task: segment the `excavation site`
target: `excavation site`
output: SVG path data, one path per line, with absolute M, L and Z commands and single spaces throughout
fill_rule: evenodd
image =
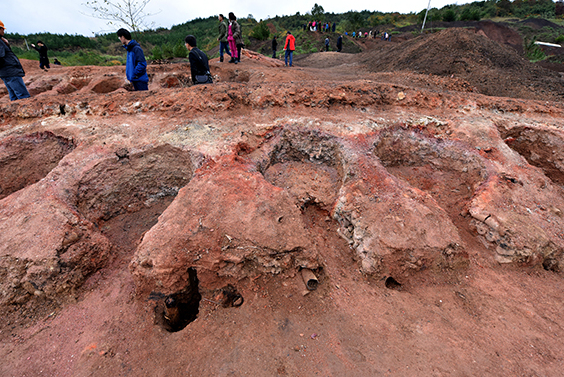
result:
M 492 22 L 487 28 L 452 28 L 403 40 L 365 40 L 362 53 L 319 52 L 296 58 L 294 67 L 285 67 L 283 62 L 245 49 L 239 65 L 209 59 L 214 84 L 191 85 L 189 62 L 148 65 L 149 91 L 128 91 L 124 66 L 53 67 L 47 74 L 35 62 L 21 59 L 32 98 L 11 102 L 3 85 L 0 93 L 0 376 L 558 376 L 564 363 L 564 74 L 529 62 L 502 38 Z

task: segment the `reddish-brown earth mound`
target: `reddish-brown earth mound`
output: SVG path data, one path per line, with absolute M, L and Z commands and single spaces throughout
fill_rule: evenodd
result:
M 280 62 L 248 51 L 240 65 L 211 62 L 215 84 L 191 87 L 188 64 L 149 65 L 150 92 L 128 92 L 123 67 L 58 67 L 45 74 L 32 62 L 25 62 L 28 86 L 36 91 L 33 98 L 10 103 L 5 95 L 0 98 L 0 290 L 0 348 L 2 376 L 197 376 L 376 376 L 560 375 L 564 358 L 564 300 L 562 273 L 564 266 L 564 183 L 562 77 L 536 69 L 479 33 L 457 30 L 386 45 L 387 63 L 373 61 L 385 52 L 374 50 L 358 55 L 319 53 L 300 60 L 295 68 L 283 68 Z M 500 78 L 480 87 L 474 80 L 480 76 Z

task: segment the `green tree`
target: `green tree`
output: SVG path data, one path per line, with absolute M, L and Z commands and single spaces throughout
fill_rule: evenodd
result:
M 164 59 L 166 59 L 174 57 L 174 53 L 173 49 L 169 44 L 165 44 L 162 48 L 162 54 Z
M 316 20 L 321 20 L 325 12 L 323 7 L 315 3 L 311 11 L 311 13 L 312 17 Z
M 159 60 L 163 59 L 163 54 L 162 50 L 159 46 L 155 46 L 152 50 L 152 54 L 154 59 Z
M 259 40 L 266 40 L 268 39 L 270 35 L 270 31 L 268 26 L 266 23 L 261 21 L 252 29 L 250 36 Z
M 181 43 L 177 43 L 179 44 L 176 44 L 173 50 L 173 53 L 174 57 L 183 58 L 187 57 L 187 51 L 186 46 Z
M 454 10 L 452 9 L 446 9 L 442 14 L 442 20 L 446 22 L 451 22 L 456 21 L 456 14 Z

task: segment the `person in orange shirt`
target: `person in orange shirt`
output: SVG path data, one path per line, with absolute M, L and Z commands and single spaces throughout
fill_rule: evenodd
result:
M 285 52 L 285 65 L 288 66 L 288 56 L 289 58 L 289 66 L 292 67 L 293 65 L 293 53 L 295 49 L 295 37 L 291 34 L 290 30 L 289 32 L 288 30 L 284 48 Z

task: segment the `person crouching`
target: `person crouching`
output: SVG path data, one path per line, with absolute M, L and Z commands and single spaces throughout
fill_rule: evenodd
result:
M 206 54 L 197 48 L 197 44 L 195 36 L 189 34 L 185 39 L 185 45 L 189 52 L 189 60 L 192 80 L 193 84 L 202 84 L 213 83 L 213 80 L 209 68 L 208 58 Z

